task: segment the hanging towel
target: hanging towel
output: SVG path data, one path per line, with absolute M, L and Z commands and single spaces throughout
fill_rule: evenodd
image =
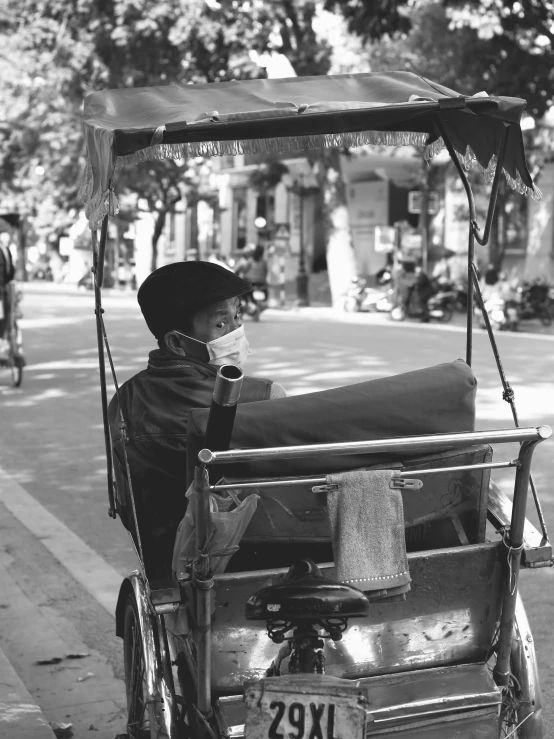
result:
M 351 584 L 363 591 L 385 590 L 398 594 L 409 591 L 411 579 L 409 572 L 405 541 L 403 505 L 401 491 L 390 487 L 391 480 L 400 474 L 395 470 L 356 470 L 327 476 L 327 482 L 330 488 L 327 494 L 327 503 L 337 580 Z

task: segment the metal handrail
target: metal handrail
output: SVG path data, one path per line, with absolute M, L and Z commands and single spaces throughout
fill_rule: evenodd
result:
M 219 452 L 206 449 L 201 450 L 197 456 L 201 465 L 213 465 L 231 463 L 303 458 L 314 458 L 324 454 L 341 455 L 386 452 L 416 452 L 422 449 L 429 450 L 447 447 L 454 448 L 483 443 L 501 443 L 535 441 L 541 441 L 550 437 L 552 433 L 550 426 L 544 426 L 474 432 L 439 434 L 403 437 L 355 442 L 317 444 L 233 450 Z
M 326 477 L 317 477 L 305 478 L 300 477 L 291 479 L 264 479 L 245 482 L 237 481 L 230 483 L 210 485 L 210 491 L 214 492 L 239 488 L 244 489 L 266 487 L 276 487 L 289 486 L 293 487 L 311 485 L 322 485 L 328 482 Z M 517 467 L 519 464 L 517 459 L 506 462 L 454 466 L 438 468 L 403 470 L 396 470 L 398 476 L 402 478 L 408 478 L 431 474 L 450 472 Z

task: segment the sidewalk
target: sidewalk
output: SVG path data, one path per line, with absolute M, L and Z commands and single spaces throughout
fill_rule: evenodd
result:
M 78 288 L 75 284 L 59 283 L 49 281 L 37 280 L 26 282 L 18 282 L 18 288 L 22 289 L 24 294 L 34 294 L 57 295 L 66 294 L 68 295 L 84 297 L 90 300 L 94 300 L 94 290 L 83 288 Z M 124 299 L 131 299 L 136 300 L 136 290 L 129 289 L 109 288 L 102 288 L 102 297 L 118 297 Z
M 44 717 L 40 708 L 36 705 L 17 674 L 2 651 L 0 649 L 0 736 L 11 739 L 55 739 L 55 735 Z

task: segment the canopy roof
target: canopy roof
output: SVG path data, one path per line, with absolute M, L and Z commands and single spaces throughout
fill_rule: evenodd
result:
M 436 121 L 438 114 L 455 149 L 467 166 L 474 161 L 489 175 L 493 173 L 502 134 L 509 125 L 508 141 L 503 169 L 510 185 L 522 193 L 540 196 L 527 168 L 519 122 L 526 104 L 522 98 L 490 97 L 483 93 L 468 97 L 409 72 L 384 73 L 290 78 L 273 80 L 261 79 L 192 85 L 106 90 L 87 95 L 84 106 L 84 124 L 88 163 L 83 195 L 91 228 L 97 227 L 105 214 L 115 210 L 115 200 L 110 191 L 116 166 L 154 159 L 264 152 L 279 153 L 336 146 L 347 147 L 369 144 L 411 144 L 425 146 L 430 157 L 444 147 Z

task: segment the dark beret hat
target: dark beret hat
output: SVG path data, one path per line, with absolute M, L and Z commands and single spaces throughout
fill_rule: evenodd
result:
M 219 265 L 203 261 L 169 263 L 151 273 L 142 284 L 137 295 L 138 302 L 149 329 L 158 340 L 168 331 L 179 327 L 179 321 L 194 315 L 197 311 L 208 306 L 249 292 L 252 288 L 251 283 L 239 277 L 229 270 Z

